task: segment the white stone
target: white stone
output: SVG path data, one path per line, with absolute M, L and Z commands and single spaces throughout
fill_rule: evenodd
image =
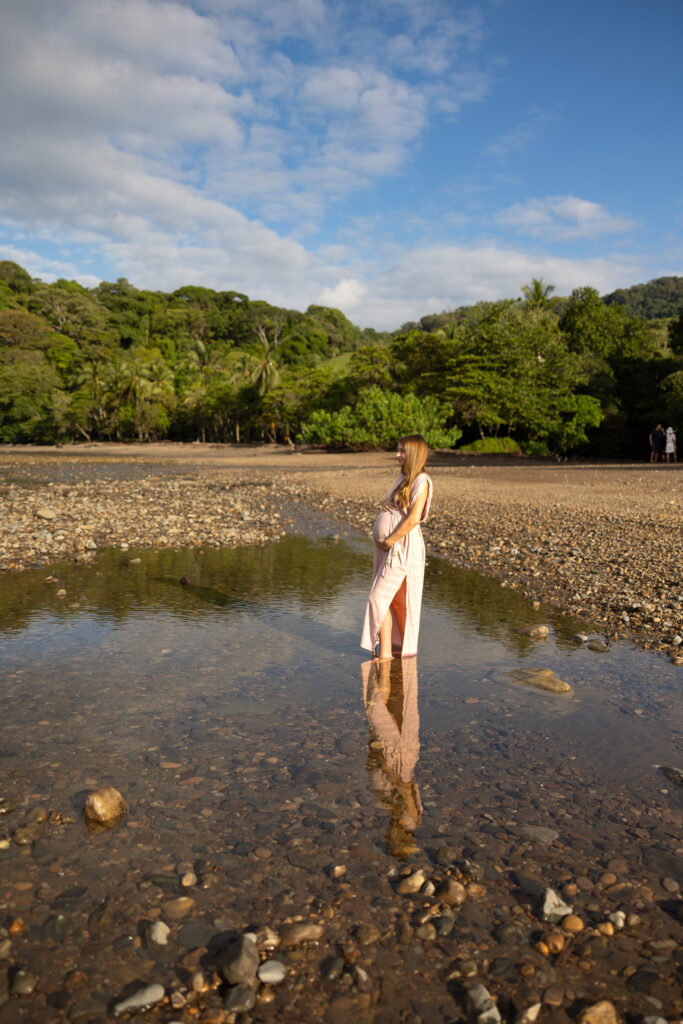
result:
M 114 1014 L 117 1016 L 132 1010 L 137 1010 L 146 1009 L 154 1005 L 163 999 L 166 991 L 162 985 L 157 983 L 145 987 L 139 990 L 130 997 L 122 1001 L 114 1006 Z
M 533 1024 L 537 1020 L 543 1005 L 539 1002 L 534 1004 L 533 1004 L 521 1012 L 515 1019 L 515 1024 Z
M 608 915 L 609 920 L 618 931 L 624 928 L 626 920 L 626 916 L 624 912 L 618 909 L 617 911 L 613 912 Z
M 548 888 L 544 891 L 541 913 L 542 919 L 549 922 L 554 923 L 573 913 L 573 908 L 564 902 L 553 889 Z
M 260 965 L 257 972 L 257 976 L 263 984 L 272 985 L 280 984 L 286 978 L 287 970 L 284 964 L 278 960 L 267 960 Z
M 154 922 L 150 925 L 148 933 L 151 941 L 158 945 L 167 945 L 170 932 L 170 927 L 164 922 L 159 920 Z

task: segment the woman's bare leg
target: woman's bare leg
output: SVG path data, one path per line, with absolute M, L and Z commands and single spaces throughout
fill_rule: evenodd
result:
M 379 659 L 390 659 L 392 656 L 392 642 L 391 644 L 393 622 L 391 609 L 389 609 L 380 627 L 379 634 L 379 642 L 380 646 L 379 655 Z

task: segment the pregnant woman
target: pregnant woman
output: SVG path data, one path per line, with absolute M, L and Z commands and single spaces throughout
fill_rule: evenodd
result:
M 398 440 L 397 459 L 402 472 L 387 494 L 373 528 L 374 556 L 374 578 L 366 609 L 360 646 L 374 654 L 379 643 L 379 659 L 391 658 L 394 652 L 401 657 L 416 655 L 417 649 L 425 560 L 425 548 L 420 526 L 427 518 L 432 498 L 432 480 L 423 471 L 428 452 L 427 444 L 421 435 L 409 435 Z

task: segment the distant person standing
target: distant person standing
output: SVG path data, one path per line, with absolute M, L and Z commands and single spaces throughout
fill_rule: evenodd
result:
M 665 435 L 661 423 L 655 426 L 650 433 L 649 437 L 650 447 L 650 463 L 657 463 L 664 449 L 665 439 Z
M 673 428 L 669 426 L 666 431 L 665 440 L 665 450 L 666 462 L 669 463 L 670 461 L 677 462 L 677 441 L 676 434 Z

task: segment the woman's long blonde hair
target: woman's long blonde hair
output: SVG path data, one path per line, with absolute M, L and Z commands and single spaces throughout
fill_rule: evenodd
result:
M 395 504 L 404 509 L 409 508 L 411 488 L 416 478 L 422 471 L 425 465 L 428 454 L 428 447 L 424 438 L 418 434 L 401 437 L 398 443 L 405 447 L 406 454 L 402 470 L 403 476 L 392 493 L 391 497 Z

